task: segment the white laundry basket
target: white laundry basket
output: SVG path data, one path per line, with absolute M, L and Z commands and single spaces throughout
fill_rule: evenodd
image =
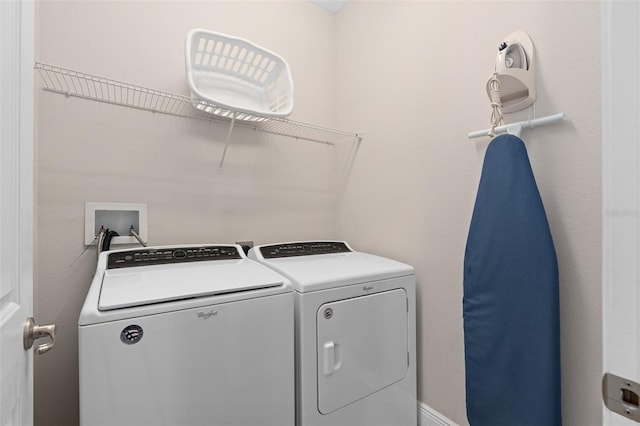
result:
M 194 106 L 207 112 L 220 115 L 243 120 L 261 121 L 270 117 L 285 117 L 291 114 L 293 107 L 293 83 L 289 67 L 283 58 L 244 39 L 230 36 L 202 29 L 193 29 L 188 33 L 185 48 L 187 80 L 194 99 Z

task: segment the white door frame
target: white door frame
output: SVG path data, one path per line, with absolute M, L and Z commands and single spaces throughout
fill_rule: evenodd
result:
M 33 352 L 24 350 L 22 339 L 25 319 L 33 315 L 33 212 L 34 196 L 33 187 L 34 155 L 33 67 L 34 55 L 34 3 L 30 0 L 0 0 L 0 125 L 0 335 L 0 425 L 33 425 Z
M 602 2 L 602 142 L 603 184 L 603 373 L 610 373 L 640 383 L 640 174 L 640 3 L 633 1 L 607 1 Z M 629 426 L 639 424 L 611 411 L 603 406 L 603 424 L 607 426 Z

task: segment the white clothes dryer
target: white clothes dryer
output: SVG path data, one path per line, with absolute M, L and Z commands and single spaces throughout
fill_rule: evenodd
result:
M 301 426 L 415 426 L 417 422 L 416 378 L 415 275 L 413 267 L 387 258 L 354 251 L 343 241 L 316 241 L 255 246 L 249 253 L 249 257 L 266 265 L 292 281 L 295 300 L 296 370 L 296 425 Z
M 294 361 L 293 296 L 291 283 L 271 270 L 247 258 L 240 247 L 235 245 L 191 245 L 141 248 L 105 252 L 100 255 L 96 271 L 79 318 L 80 425 L 147 425 L 294 426 Z

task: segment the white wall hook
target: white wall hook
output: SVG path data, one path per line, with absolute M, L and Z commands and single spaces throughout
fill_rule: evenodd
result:
M 522 124 L 521 126 L 518 122 L 513 124 L 507 124 L 506 127 L 506 133 L 519 137 L 521 133 L 522 129 Z
M 522 128 L 533 128 L 561 122 L 565 120 L 565 114 L 561 112 L 556 114 L 528 120 L 525 120 L 509 124 L 497 127 L 494 129 L 495 135 L 501 134 L 507 132 L 519 136 L 519 133 L 514 133 L 516 128 L 522 130 Z M 483 129 L 485 130 L 476 131 L 468 133 L 468 138 L 474 138 L 490 136 L 491 129 Z M 514 131 L 509 130 L 514 128 Z

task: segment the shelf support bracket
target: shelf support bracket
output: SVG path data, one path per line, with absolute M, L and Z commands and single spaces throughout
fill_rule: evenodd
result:
M 219 165 L 218 170 L 218 171 L 221 175 L 223 172 L 223 165 L 228 147 L 231 137 L 236 118 L 237 112 L 234 112 L 231 121 L 227 134 L 225 141 L 225 145 Z

